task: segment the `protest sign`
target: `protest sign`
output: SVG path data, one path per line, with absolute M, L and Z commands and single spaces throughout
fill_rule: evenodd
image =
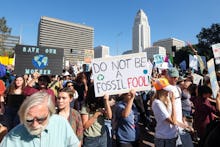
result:
M 150 79 L 148 63 L 146 53 L 136 53 L 134 54 L 125 55 L 119 56 L 111 57 L 95 59 L 92 62 L 92 70 L 94 81 L 95 94 L 97 98 L 98 97 L 102 96 L 107 93 L 111 95 L 124 93 L 129 92 L 130 89 L 134 89 L 137 91 L 141 91 L 145 90 L 150 89 Z
M 62 73 L 63 65 L 63 56 L 64 52 L 63 49 L 59 48 L 46 47 L 40 46 L 33 46 L 21 45 L 17 45 L 15 48 L 15 69 L 14 73 L 21 75 L 26 74 L 32 74 L 35 72 L 37 72 L 43 75 L 59 75 Z
M 203 76 L 199 75 L 195 73 L 192 74 L 193 78 L 193 83 L 199 85 L 201 81 L 202 82 L 203 82 L 202 79 L 203 81 Z M 201 82 L 201 84 L 202 84 L 202 83 Z
M 160 54 L 155 54 L 153 55 L 155 67 L 157 67 L 161 66 L 161 65 L 164 61 L 165 56 Z
M 192 56 L 193 55 L 189 55 L 189 67 L 197 71 L 198 71 L 198 60 L 196 55 Z
M 213 54 L 215 59 L 215 63 L 218 64 L 220 64 L 220 43 L 212 45 Z
M 213 94 L 213 98 L 216 98 L 217 94 L 219 90 L 219 86 L 217 81 L 215 69 L 214 59 L 212 59 L 214 58 L 210 59 L 207 63 L 208 70 L 211 84 Z
M 201 56 L 197 55 L 198 62 L 199 64 L 201 74 L 205 68 L 205 65 L 203 61 Z

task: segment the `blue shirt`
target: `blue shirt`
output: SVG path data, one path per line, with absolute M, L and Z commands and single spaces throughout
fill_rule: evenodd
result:
M 116 130 L 116 134 L 117 140 L 121 141 L 119 142 L 127 141 L 125 142 L 137 141 L 139 138 L 140 132 L 138 123 L 139 119 L 139 114 L 135 105 L 133 103 L 132 108 L 130 114 L 125 118 L 122 117 L 122 111 L 125 109 L 126 105 L 124 102 L 120 101 L 116 106 L 116 123 L 117 121 Z
M 31 135 L 23 124 L 21 124 L 14 128 L 6 135 L 2 141 L 0 146 L 3 147 L 71 147 L 75 146 L 74 147 L 78 146 L 80 142 L 73 131 L 73 130 L 66 119 L 61 116 L 55 114 L 50 117 L 48 124 L 46 128 L 41 134 L 40 136 Z

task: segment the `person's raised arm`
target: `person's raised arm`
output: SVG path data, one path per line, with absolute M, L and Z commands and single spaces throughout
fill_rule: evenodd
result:
M 110 95 L 106 94 L 104 96 L 104 103 L 105 107 L 106 115 L 108 119 L 112 119 L 112 112 L 111 107 L 109 101 L 109 96 Z
M 218 92 L 216 99 L 216 108 L 220 113 L 220 92 Z
M 174 92 L 170 92 L 169 94 L 171 103 L 172 109 L 171 117 L 166 119 L 168 122 L 174 125 L 178 124 L 177 123 L 176 116 L 176 110 L 175 101 L 175 97 L 173 93 Z
M 122 112 L 122 117 L 124 118 L 128 117 L 129 113 L 130 114 L 132 107 L 136 92 L 135 90 L 131 90 L 128 94 L 125 95 L 126 98 L 123 99 L 126 99 L 127 103 L 126 107 L 125 108 Z

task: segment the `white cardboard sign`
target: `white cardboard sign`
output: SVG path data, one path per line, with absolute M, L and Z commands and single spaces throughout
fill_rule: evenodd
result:
M 213 94 L 213 98 L 216 98 L 217 94 L 219 90 L 219 86 L 217 80 L 215 69 L 214 59 L 212 59 L 214 58 L 210 59 L 207 63 L 208 70 L 210 78 L 211 85 Z
M 212 45 L 213 55 L 214 53 L 215 62 L 216 64 L 220 64 L 220 43 Z
M 125 55 L 119 56 L 111 57 L 95 59 L 92 62 L 92 69 L 94 81 L 95 94 L 97 98 L 98 97 L 105 95 L 103 94 L 107 94 L 111 95 L 124 93 L 129 92 L 130 89 L 134 89 L 137 91 L 142 91 L 146 90 L 150 88 L 150 77 L 149 73 L 150 70 L 148 64 L 147 57 L 146 53 L 136 53 L 134 54 Z

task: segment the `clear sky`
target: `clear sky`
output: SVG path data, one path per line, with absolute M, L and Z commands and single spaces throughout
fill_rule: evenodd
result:
M 208 28 L 214 23 L 220 23 L 220 0 L 4 0 L 0 2 L 1 5 L 0 10 L 0 18 L 5 17 L 7 21 L 7 25 L 12 28 L 11 35 L 22 36 L 22 44 L 27 45 L 36 45 L 37 43 L 38 24 L 41 16 L 45 16 L 59 19 L 67 21 L 86 25 L 94 28 L 94 47 L 101 45 L 105 45 L 110 47 L 110 55 L 116 55 L 132 48 L 132 28 L 136 14 L 141 8 L 147 15 L 151 31 L 151 43 L 163 39 L 173 37 L 185 41 L 189 41 L 193 44 L 198 43 L 196 36 L 200 32 L 203 27 Z

